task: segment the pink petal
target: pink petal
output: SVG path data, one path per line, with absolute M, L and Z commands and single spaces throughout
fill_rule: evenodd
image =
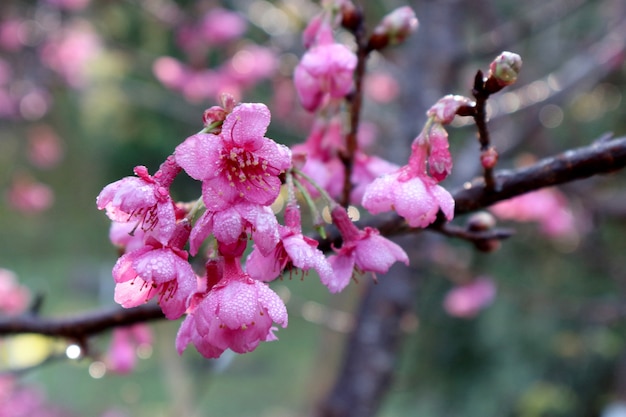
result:
M 222 139 L 216 135 L 201 133 L 188 137 L 184 142 L 177 146 L 174 154 L 177 164 L 181 166 L 190 177 L 199 180 L 209 179 L 219 175 L 220 155 L 220 150 L 222 147 Z
M 263 103 L 244 103 L 236 107 L 231 114 L 226 117 L 222 127 L 222 135 L 225 139 L 232 140 L 234 145 L 242 147 L 249 151 L 254 151 L 262 146 L 262 141 L 269 125 L 271 117 L 269 109 Z

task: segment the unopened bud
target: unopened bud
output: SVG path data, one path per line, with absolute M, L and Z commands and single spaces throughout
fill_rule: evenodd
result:
M 385 16 L 374 30 L 369 42 L 370 49 L 381 49 L 386 46 L 398 44 L 402 42 L 412 33 L 418 28 L 418 22 L 415 13 L 409 6 L 405 6 L 396 9 Z
M 498 159 L 498 153 L 494 147 L 489 147 L 489 148 L 481 152 L 480 158 L 481 164 L 485 169 L 493 169 L 497 163 Z
M 426 113 L 428 117 L 432 117 L 437 122 L 443 124 L 448 124 L 452 122 L 459 109 L 472 108 L 475 106 L 475 102 L 467 97 L 459 95 L 446 95 L 437 101 Z
M 490 69 L 489 78 L 495 79 L 499 86 L 504 87 L 512 84 L 516 81 L 522 65 L 522 60 L 519 55 L 511 52 L 505 51 L 500 54 L 490 65 Z
M 496 226 L 496 218 L 490 213 L 485 211 L 481 211 L 474 214 L 468 219 L 467 224 L 467 230 L 474 232 L 480 232 L 489 230 Z
M 227 113 L 222 107 L 218 106 L 213 106 L 204 111 L 203 117 L 203 121 L 205 128 L 210 126 L 224 121 L 226 117 Z

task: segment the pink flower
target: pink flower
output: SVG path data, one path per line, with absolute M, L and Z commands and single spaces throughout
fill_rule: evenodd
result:
M 454 213 L 454 200 L 447 190 L 437 184 L 437 179 L 447 172 L 447 157 L 445 145 L 435 142 L 435 147 L 431 144 L 431 150 L 436 149 L 428 163 L 434 167 L 429 171 L 437 176 L 433 178 L 427 175 L 426 162 L 428 158 L 428 144 L 422 132 L 415 140 L 412 146 L 412 152 L 407 165 L 392 173 L 384 175 L 376 179 L 367 187 L 363 196 L 362 205 L 373 214 L 394 210 L 407 221 L 411 227 L 426 227 L 434 221 L 440 208 L 448 220 L 452 220 Z M 437 160 L 437 154 L 441 159 Z M 441 166 L 437 165 L 441 161 Z
M 494 283 L 491 279 L 482 277 L 464 285 L 460 285 L 449 291 L 444 300 L 444 307 L 447 313 L 452 316 L 464 318 L 470 318 L 476 316 L 478 312 L 492 303 L 496 294 L 496 288 Z
M 522 222 L 536 221 L 540 224 L 542 232 L 551 237 L 562 237 L 575 235 L 577 232 L 575 219 L 572 212 L 567 206 L 568 202 L 565 196 L 555 188 L 545 188 L 540 190 L 527 193 L 495 204 L 490 209 L 494 214 L 502 219 L 510 219 Z
M 54 192 L 50 187 L 42 183 L 37 182 L 33 179 L 27 176 L 20 176 L 14 180 L 10 187 L 6 192 L 6 198 L 9 206 L 18 211 L 25 214 L 39 213 L 51 207 L 54 201 Z
M 111 343 L 105 359 L 108 369 L 119 374 L 126 374 L 134 370 L 137 361 L 136 348 L 142 345 L 152 345 L 152 337 L 150 329 L 146 324 L 137 324 L 132 326 L 117 328 L 113 330 Z
M 176 223 L 176 216 L 174 204 L 169 193 L 169 186 L 180 170 L 171 155 L 161 166 L 154 176 L 149 175 L 146 167 L 142 166 L 135 167 L 134 171 L 137 177 L 126 177 L 106 186 L 100 193 L 96 200 L 98 209 L 105 209 L 108 217 L 114 222 L 135 222 L 141 225 L 144 230 L 154 230 L 158 224 L 157 237 L 163 244 L 168 241 Z
M 446 95 L 437 101 L 427 112 L 427 117 L 432 118 L 435 123 L 444 124 L 444 125 L 452 123 L 457 112 L 462 107 L 474 107 L 475 103 L 470 99 L 466 97 L 458 95 Z
M 61 160 L 63 156 L 63 148 L 61 140 L 50 125 L 39 125 L 32 128 L 28 131 L 28 158 L 32 164 L 41 169 L 49 169 L 55 167 Z
M 14 315 L 22 313 L 28 306 L 30 295 L 29 291 L 26 287 L 19 285 L 17 277 L 12 271 L 6 269 L 0 268 L 0 313 L 10 315 Z
M 246 20 L 238 13 L 221 8 L 214 8 L 204 15 L 200 24 L 199 33 L 196 32 L 196 36 L 200 35 L 208 45 L 221 46 L 223 43 L 237 39 L 243 35 L 247 28 Z
M 322 252 L 317 248 L 318 242 L 302 234 L 299 208 L 294 204 L 287 207 L 285 213 L 285 226 L 280 226 L 280 241 L 270 253 L 266 255 L 256 246 L 253 250 L 246 261 L 246 269 L 251 277 L 263 281 L 270 281 L 276 278 L 285 270 L 289 270 L 294 267 L 307 271 L 315 268 L 323 282 L 331 282 L 333 275 L 333 270 Z
M 329 261 L 335 274 L 325 281 L 321 276 L 323 284 L 327 286 L 332 293 L 340 292 L 347 286 L 355 268 L 360 272 L 386 273 L 394 262 L 399 261 L 408 265 L 409 261 L 408 256 L 400 246 L 381 236 L 378 230 L 368 227 L 361 231 L 353 224 L 344 208 L 337 206 L 330 211 L 333 222 L 342 235 L 343 241 L 341 248 L 335 249 L 336 255 L 329 256 Z
M 206 211 L 198 220 L 192 230 L 190 238 L 190 254 L 196 255 L 202 243 L 212 232 L 217 241 L 227 245 L 234 245 L 240 238 L 241 234 L 250 232 L 253 240 L 260 251 L 265 254 L 269 253 L 279 241 L 278 223 L 275 216 L 269 207 L 242 202 L 231 206 L 221 211 Z
M 208 358 L 218 358 L 227 348 L 239 353 L 253 352 L 261 341 L 276 340 L 273 330 L 273 322 L 285 327 L 288 323 L 286 307 L 278 295 L 265 284 L 253 279 L 242 270 L 238 258 L 226 257 L 223 266 L 223 275 L 215 285 L 209 287 L 205 294 L 197 294 L 192 301 L 189 313 L 180 327 L 176 341 L 176 349 L 181 355 L 189 343 L 193 344 L 202 355 Z
M 313 112 L 321 106 L 326 97 L 337 99 L 345 97 L 353 87 L 353 73 L 357 63 L 357 56 L 345 46 L 337 43 L 323 44 L 315 46 L 305 53 L 300 62 L 296 67 L 294 74 L 294 81 L 302 106 L 307 110 Z
M 399 169 L 399 166 L 376 156 L 368 155 L 362 152 L 358 152 L 355 154 L 354 165 L 352 175 L 352 181 L 354 187 L 351 193 L 351 202 L 354 204 L 360 204 L 363 198 L 366 189 L 375 179 L 381 176 L 395 171 Z
M 304 155 L 306 160 L 301 170 L 307 175 L 314 180 L 317 185 L 328 192 L 331 197 L 338 197 L 342 192 L 345 173 L 345 168 L 338 155 L 338 154 L 344 147 L 343 143 L 342 124 L 340 118 L 333 118 L 329 120 L 316 119 L 309 135 L 304 143 L 292 146 L 293 155 L 300 154 Z M 319 191 L 305 181 L 308 192 L 315 198 L 319 196 Z
M 184 313 L 187 307 L 187 300 L 196 289 L 196 276 L 187 259 L 187 252 L 181 249 L 185 244 L 189 235 L 189 225 L 185 222 L 181 222 L 177 226 L 168 245 L 163 245 L 154 238 L 148 237 L 146 244 L 141 248 L 127 253 L 119 258 L 113 269 L 113 276 L 116 283 L 114 300 L 126 308 L 138 306 L 157 296 L 161 307 L 167 319 L 176 319 Z
M 193 178 L 202 181 L 204 203 L 209 211 L 219 211 L 228 208 L 236 202 L 247 202 L 263 205 L 270 205 L 276 198 L 280 190 L 281 181 L 279 175 L 291 166 L 291 150 L 264 136 L 270 121 L 270 112 L 264 104 L 240 104 L 225 118 L 220 135 L 206 134 L 197 134 L 188 138 L 176 148 L 175 155 L 177 163 Z
M 91 24 L 86 21 L 76 20 L 49 39 L 42 48 L 40 53 L 42 62 L 51 69 L 61 75 L 65 82 L 72 87 L 79 88 L 85 86 L 88 80 L 88 72 L 89 64 L 95 59 L 102 49 L 101 41 L 97 33 Z

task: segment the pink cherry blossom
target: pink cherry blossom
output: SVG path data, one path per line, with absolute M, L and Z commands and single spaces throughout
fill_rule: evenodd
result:
M 17 276 L 14 272 L 0 267 L 0 314 L 14 315 L 19 314 L 27 309 L 30 298 L 30 293 L 27 288 L 19 284 Z
M 137 357 L 136 350 L 140 345 L 152 345 L 152 337 L 150 329 L 146 324 L 137 324 L 136 325 L 125 327 L 119 327 L 113 330 L 111 343 L 105 358 L 105 362 L 107 365 L 107 369 L 120 374 L 126 374 L 134 370 L 137 362 Z
M 351 90 L 353 85 L 353 73 L 357 63 L 357 56 L 345 46 L 337 43 L 323 44 L 315 46 L 306 52 L 297 66 L 294 73 L 294 81 L 302 106 L 307 110 L 312 112 L 318 109 L 327 97 L 334 99 L 344 98 Z
M 360 231 L 352 222 L 344 208 L 337 206 L 330 211 L 333 222 L 342 235 L 343 241 L 341 248 L 335 250 L 336 254 L 328 258 L 335 274 L 327 281 L 321 276 L 323 284 L 327 286 L 332 293 L 340 292 L 347 286 L 353 274 L 355 267 L 360 272 L 386 273 L 394 262 L 400 261 L 408 265 L 409 261 L 408 256 L 400 246 L 380 235 L 378 230 L 368 227 Z
M 126 308 L 138 306 L 158 296 L 159 303 L 167 319 L 176 319 L 184 313 L 187 307 L 187 298 L 196 291 L 196 276 L 187 259 L 187 252 L 181 249 L 186 242 L 189 235 L 189 226 L 184 222 L 179 222 L 168 245 L 163 245 L 155 239 L 149 237 L 143 247 L 127 253 L 119 258 L 113 269 L 113 276 L 116 283 L 114 300 Z
M 45 124 L 35 126 L 28 131 L 28 158 L 33 165 L 41 169 L 50 169 L 56 166 L 61 160 L 63 156 L 63 150 L 62 141 L 50 125 Z
M 351 202 L 354 204 L 360 204 L 363 198 L 366 189 L 375 179 L 385 174 L 388 174 L 399 169 L 399 166 L 374 155 L 368 155 L 362 152 L 358 152 L 355 154 L 353 170 L 351 178 L 354 185 L 351 195 Z
M 9 206 L 14 209 L 24 214 L 32 214 L 44 211 L 51 207 L 54 201 L 54 192 L 48 185 L 38 182 L 29 176 L 25 175 L 21 175 L 14 179 L 8 190 L 6 190 L 6 199 Z
M 181 355 L 189 343 L 193 344 L 202 355 L 208 358 L 218 358 L 227 348 L 239 353 L 253 352 L 261 341 L 269 341 L 276 340 L 273 330 L 273 322 L 285 327 L 288 323 L 287 311 L 283 301 L 264 283 L 253 279 L 241 269 L 239 258 L 225 257 L 223 267 L 223 277 L 214 285 L 210 286 L 205 294 L 199 294 L 193 298 L 189 313 L 180 327 L 176 341 L 176 349 Z
M 238 13 L 221 8 L 213 8 L 204 15 L 200 23 L 199 32 L 195 32 L 195 36 L 201 36 L 205 42 L 211 45 L 221 46 L 223 43 L 238 39 L 244 34 L 247 28 L 246 20 Z
M 344 147 L 343 143 L 342 122 L 337 116 L 328 120 L 319 118 L 315 120 L 309 135 L 304 143 L 295 145 L 291 148 L 294 154 L 303 155 L 305 159 L 305 165 L 300 169 L 320 187 L 328 192 L 331 197 L 338 197 L 342 192 L 345 173 L 345 168 L 338 155 Z M 305 181 L 305 186 L 313 198 L 319 197 L 319 191 Z
M 84 87 L 87 83 L 88 79 L 88 71 L 90 63 L 101 53 L 102 48 L 101 41 L 96 31 L 89 22 L 81 20 L 75 20 L 49 39 L 43 46 L 40 53 L 41 61 L 51 69 L 59 74 L 69 86 L 76 88 Z
M 176 216 L 175 207 L 169 193 L 169 187 L 175 177 L 181 169 L 170 155 L 153 177 L 149 175 L 146 167 L 140 166 L 135 167 L 134 171 L 137 177 L 126 177 L 106 186 L 100 193 L 96 200 L 98 209 L 105 209 L 108 217 L 112 220 L 118 222 L 134 222 L 139 225 L 145 230 L 152 230 L 156 228 L 159 240 L 163 243 L 168 241 L 176 223 Z
M 475 102 L 472 100 L 466 97 L 458 95 L 446 95 L 437 101 L 427 112 L 427 116 L 437 123 L 446 125 L 452 123 L 457 112 L 460 108 L 465 106 L 470 107 L 475 106 Z
M 495 204 L 490 209 L 495 215 L 502 219 L 509 219 L 524 222 L 534 221 L 539 223 L 543 233 L 551 237 L 564 237 L 576 235 L 577 231 L 576 222 L 573 214 L 568 205 L 567 198 L 557 188 L 546 188 L 528 193 Z
M 234 244 L 239 240 L 242 233 L 250 233 L 258 249 L 265 254 L 269 253 L 278 243 L 279 237 L 278 222 L 270 207 L 242 202 L 220 211 L 206 211 L 197 221 L 192 230 L 190 238 L 190 254 L 195 255 L 206 238 L 212 233 L 218 242 L 228 245 Z
M 270 113 L 265 105 L 245 103 L 238 106 L 225 118 L 220 135 L 202 133 L 191 136 L 176 148 L 175 155 L 177 163 L 193 178 L 202 181 L 204 203 L 209 211 L 219 211 L 228 208 L 236 202 L 247 202 L 263 205 L 270 205 L 276 198 L 280 190 L 281 181 L 279 175 L 291 166 L 291 150 L 264 136 L 270 121 Z
M 263 281 L 270 281 L 276 278 L 285 270 L 289 270 L 294 267 L 306 271 L 310 269 L 315 269 L 324 283 L 332 280 L 333 272 L 331 267 L 324 255 L 317 247 L 319 242 L 302 234 L 299 208 L 294 204 L 290 204 L 285 211 L 285 226 L 280 226 L 280 241 L 270 253 L 265 256 L 259 248 L 255 247 L 247 259 L 246 268 L 251 277 Z
M 411 227 L 426 227 L 436 219 L 437 214 L 440 208 L 448 220 L 452 219 L 454 212 L 454 200 L 447 190 L 437 184 L 436 180 L 426 175 L 426 160 L 427 150 L 421 134 L 414 142 L 408 164 L 396 171 L 382 176 L 373 181 L 366 189 L 363 197 L 362 206 L 373 214 L 394 210 L 401 216 L 405 218 Z
M 476 316 L 478 312 L 492 303 L 496 294 L 496 288 L 494 282 L 488 278 L 482 277 L 476 279 L 469 283 L 457 286 L 448 292 L 444 301 L 444 307 L 447 313 L 452 316 L 464 318 L 470 318 Z
M 143 228 L 138 228 L 136 224 L 129 222 L 118 222 L 112 221 L 109 231 L 109 239 L 113 245 L 119 247 L 122 251 L 122 253 L 133 251 L 144 246 L 148 234 Z

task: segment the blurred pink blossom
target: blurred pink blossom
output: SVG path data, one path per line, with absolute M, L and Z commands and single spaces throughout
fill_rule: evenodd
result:
M 20 50 L 24 45 L 24 40 L 26 35 L 22 20 L 16 19 L 8 19 L 0 22 L 0 48 L 10 52 L 15 52 Z
M 5 374 L 0 376 L 0 417 L 70 417 L 75 416 L 71 412 L 47 401 L 46 397 L 43 391 L 36 386 L 20 384 L 13 375 Z
M 83 9 L 89 4 L 90 0 L 45 0 L 48 4 L 70 11 L 78 11 Z
M 555 188 L 546 188 L 530 192 L 514 198 L 500 202 L 489 208 L 494 214 L 502 219 L 508 219 L 523 222 L 538 222 L 540 226 L 540 230 L 549 237 L 559 237 L 570 236 L 577 233 L 577 229 L 575 219 L 572 212 L 568 207 L 567 197 Z
M 10 207 L 23 213 L 35 213 L 43 211 L 47 209 L 53 204 L 54 198 L 53 190 L 47 185 L 38 182 L 27 176 L 23 175 L 15 178 L 9 189 L 5 192 L 5 197 Z
M 144 324 L 138 324 L 133 326 L 117 328 L 113 330 L 111 344 L 106 355 L 105 361 L 108 369 L 116 373 L 125 374 L 133 371 L 136 365 L 137 359 L 136 349 L 140 346 L 144 345 L 148 346 L 152 344 L 152 334 L 150 328 Z
M 102 49 L 101 40 L 90 22 L 79 20 L 75 20 L 53 36 L 44 44 L 40 52 L 40 58 L 43 63 L 62 77 L 69 86 L 76 88 L 83 87 L 87 81 L 89 64 L 99 55 Z
M 449 315 L 462 318 L 470 318 L 476 316 L 478 312 L 491 304 L 495 298 L 496 292 L 496 288 L 495 284 L 490 278 L 480 277 L 467 284 L 459 285 L 448 292 L 444 300 L 444 308 Z
M 247 28 L 247 22 L 240 14 L 232 11 L 221 8 L 214 8 L 207 12 L 203 17 L 200 23 L 199 31 L 196 35 L 200 35 L 205 42 L 212 46 L 221 46 L 223 43 L 238 39 L 244 34 Z
M 400 88 L 397 80 L 388 74 L 380 72 L 371 72 L 365 79 L 364 86 L 365 94 L 373 100 L 382 104 L 388 103 L 394 100 L 398 95 L 400 91 Z
M 28 158 L 33 165 L 41 169 L 49 169 L 55 167 L 61 160 L 63 156 L 63 146 L 61 140 L 52 127 L 46 124 L 42 124 L 30 128 L 27 135 L 28 139 Z
M 3 314 L 13 315 L 20 314 L 27 309 L 30 298 L 30 293 L 27 288 L 19 284 L 16 274 L 9 270 L 0 267 L 0 313 Z

